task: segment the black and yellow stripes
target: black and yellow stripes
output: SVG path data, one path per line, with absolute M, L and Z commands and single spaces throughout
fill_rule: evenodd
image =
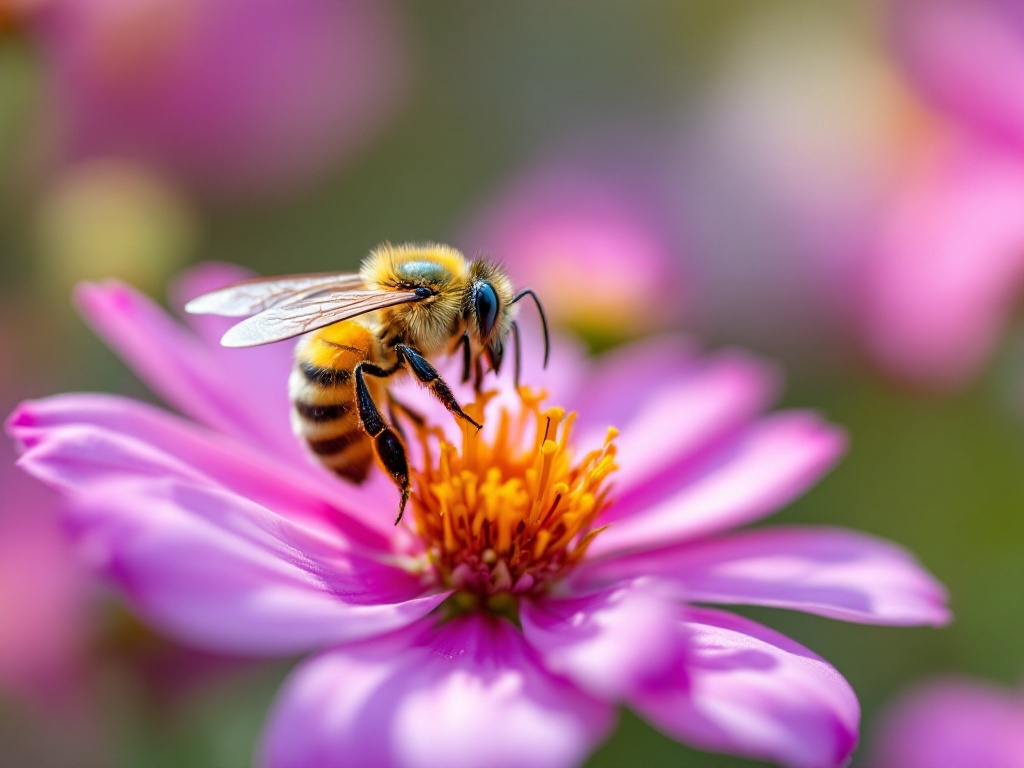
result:
M 373 462 L 373 447 L 370 437 L 362 425 L 356 405 L 353 372 L 356 366 L 369 359 L 375 342 L 369 330 L 358 322 L 346 322 L 327 328 L 302 343 L 298 348 L 296 366 L 291 378 L 290 389 L 293 405 L 292 421 L 296 431 L 306 442 L 310 450 L 320 462 L 339 475 L 356 482 L 364 481 Z

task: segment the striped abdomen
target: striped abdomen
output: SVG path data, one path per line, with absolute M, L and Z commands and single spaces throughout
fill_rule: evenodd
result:
M 357 321 L 347 321 L 326 328 L 304 339 L 296 350 L 296 367 L 291 376 L 289 389 L 293 405 L 292 422 L 296 433 L 305 440 L 312 453 L 327 467 L 339 475 L 357 483 L 365 480 L 373 460 L 372 442 L 359 421 L 353 385 L 353 369 L 361 362 L 371 359 L 376 342 L 372 332 Z M 367 383 L 376 400 L 380 395 L 381 381 L 371 379 Z

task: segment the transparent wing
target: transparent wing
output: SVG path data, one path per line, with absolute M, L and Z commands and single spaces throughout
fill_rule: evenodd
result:
M 280 304 L 244 320 L 234 326 L 223 336 L 221 343 L 228 347 L 248 347 L 270 343 L 294 337 L 348 319 L 383 308 L 419 300 L 425 297 L 410 291 L 369 290 L 353 290 L 316 296 Z
M 355 290 L 364 287 L 358 273 L 320 273 L 249 279 L 205 294 L 190 301 L 185 307 L 186 312 L 193 314 L 209 314 L 233 317 L 252 315 L 282 304 L 291 303 L 313 297 L 318 294 Z

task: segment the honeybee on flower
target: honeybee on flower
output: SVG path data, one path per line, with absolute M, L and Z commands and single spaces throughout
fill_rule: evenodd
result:
M 297 348 L 297 364 L 290 377 L 293 426 L 315 456 L 337 474 L 359 484 L 366 479 L 374 456 L 401 493 L 397 523 L 401 521 L 410 493 L 409 470 L 405 445 L 394 425 L 399 410 L 418 422 L 422 419 L 381 383 L 410 370 L 450 413 L 479 429 L 481 425 L 463 410 L 429 358 L 462 349 L 463 382 L 473 378 L 475 392 L 481 391 L 484 357 L 494 372 L 500 371 L 509 334 L 513 336 L 515 355 L 515 377 L 518 384 L 521 354 L 519 328 L 513 316 L 514 305 L 524 297 L 532 297 L 544 322 L 543 311 L 534 291 L 527 289 L 515 294 L 504 268 L 483 258 L 469 262 L 456 249 L 438 244 L 391 246 L 385 243 L 370 254 L 359 273 L 336 273 L 247 280 L 200 296 L 186 304 L 186 312 L 230 316 L 253 315 L 229 329 L 221 341 L 227 347 L 257 346 L 304 335 Z M 377 404 L 386 400 L 393 419 L 389 426 Z M 544 323 L 545 364 L 547 360 L 547 329 Z

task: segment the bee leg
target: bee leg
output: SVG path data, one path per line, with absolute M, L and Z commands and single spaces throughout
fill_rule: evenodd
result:
M 464 412 L 448 386 L 440 376 L 435 368 L 417 351 L 408 345 L 399 344 L 394 347 L 400 363 L 406 363 L 420 382 L 428 386 L 432 393 L 445 407 L 449 412 L 473 425 L 479 430 L 483 427 Z
M 461 346 L 462 348 L 462 359 L 463 369 L 461 379 L 462 383 L 468 382 L 470 378 L 472 365 L 471 356 L 470 341 L 468 333 L 464 332 L 460 339 L 456 344 L 456 349 Z
M 365 374 L 384 378 L 391 375 L 398 368 L 384 369 L 365 362 L 357 365 L 354 370 L 356 397 L 360 421 L 372 439 L 374 451 L 386 471 L 400 491 L 401 497 L 398 514 L 395 525 L 400 522 L 410 495 L 410 485 L 408 463 L 405 447 L 400 437 L 385 421 L 379 409 L 370 394 L 365 381 Z
M 514 384 L 518 392 L 520 385 L 521 355 L 521 346 L 520 331 L 517 322 L 513 321 L 510 326 L 512 334 L 514 347 Z
M 484 374 L 483 366 L 480 357 L 477 357 L 474 362 L 474 391 L 479 394 L 482 390 L 482 385 Z

